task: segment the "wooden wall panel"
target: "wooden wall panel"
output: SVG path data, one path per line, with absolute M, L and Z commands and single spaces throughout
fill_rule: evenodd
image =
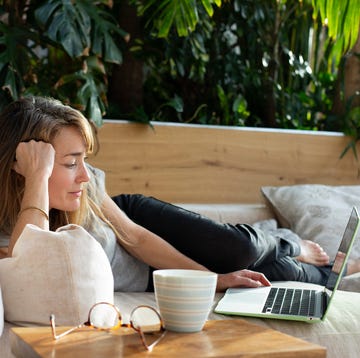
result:
M 181 203 L 254 203 L 262 201 L 260 190 L 261 186 L 310 183 L 331 184 L 359 184 L 358 165 L 351 151 L 341 160 L 340 155 L 350 139 L 339 133 L 329 133 L 208 126 L 167 124 L 154 124 L 154 129 L 147 125 L 116 121 L 108 121 L 99 129 L 100 151 L 94 158 L 90 158 L 90 163 L 106 171 L 108 192 L 112 195 L 123 193 L 140 193 L 153 196 L 167 201 Z

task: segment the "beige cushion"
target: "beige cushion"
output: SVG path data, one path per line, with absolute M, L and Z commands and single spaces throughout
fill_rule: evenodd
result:
M 303 239 L 311 240 L 320 244 L 333 259 L 335 255 L 353 206 L 360 207 L 360 186 L 330 186 L 314 184 L 308 184 L 306 185 L 300 185 L 276 187 L 263 187 L 262 192 L 271 208 L 273 209 L 278 220 L 281 226 L 289 228 L 296 233 Z M 356 290 L 360 287 L 359 276 L 351 275 L 345 278 L 342 283 L 342 289 L 351 290 L 351 284 L 347 283 L 345 288 L 345 282 L 351 280 L 351 276 L 357 281 Z M 360 240 L 356 239 L 351 254 L 351 258 L 360 259 Z
M 113 278 L 111 268 L 105 253 L 98 242 L 81 227 L 74 225 L 65 226 L 54 232 L 45 231 L 33 225 L 27 225 L 17 241 L 13 251 L 13 257 L 0 260 L 0 279 L 3 296 L 5 317 L 6 320 L 20 325 L 49 324 L 49 314 L 55 313 L 57 325 L 76 325 L 86 321 L 89 308 L 98 301 L 106 301 L 113 302 Z

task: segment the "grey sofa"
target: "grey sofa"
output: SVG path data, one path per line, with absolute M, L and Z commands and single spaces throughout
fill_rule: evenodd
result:
M 347 291 L 339 290 L 336 294 L 333 304 L 326 320 L 322 322 L 314 324 L 266 319 L 246 318 L 245 319 L 260 325 L 275 329 L 281 332 L 327 347 L 327 357 L 358 357 L 360 350 L 360 313 L 359 309 L 360 299 L 360 293 L 349 291 L 349 286 L 346 286 Z M 183 206 L 189 209 L 199 212 L 221 221 L 230 222 L 238 222 L 240 221 L 252 223 L 270 219 L 274 217 L 273 213 L 266 205 L 221 205 L 191 204 Z M 126 293 L 116 292 L 114 295 L 115 302 L 121 311 L 125 319 L 130 312 L 132 308 L 139 304 L 145 304 L 156 305 L 153 293 Z M 9 337 L 9 330 L 13 325 L 5 321 L 4 330 L 0 339 L 0 357 L 5 358 L 13 357 L 11 350 L 11 343 Z M 239 319 L 236 317 L 221 315 L 211 312 L 209 319 Z M 222 297 L 222 293 L 217 293 L 215 298 L 214 305 Z M 299 283 L 288 283 L 291 285 L 296 285 Z

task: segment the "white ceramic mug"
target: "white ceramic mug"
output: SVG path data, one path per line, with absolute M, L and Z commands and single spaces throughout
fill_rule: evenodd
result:
M 165 269 L 153 271 L 155 296 L 158 307 L 166 329 L 178 332 L 194 332 L 201 331 L 206 321 L 212 306 L 216 289 L 217 279 L 217 274 L 210 272 L 197 270 L 177 269 Z

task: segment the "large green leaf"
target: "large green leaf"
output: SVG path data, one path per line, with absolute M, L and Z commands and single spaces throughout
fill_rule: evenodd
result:
M 44 27 L 46 32 L 50 39 L 61 44 L 70 57 L 77 57 L 82 55 L 90 45 L 90 29 L 91 25 L 90 18 L 86 12 L 75 2 L 68 0 L 50 0 L 38 9 L 36 10 L 35 15 L 40 24 Z
M 126 39 L 129 35 L 119 27 L 116 21 L 108 10 L 106 11 L 99 6 L 99 3 L 89 0 L 79 0 L 75 1 L 65 0 L 51 0 L 45 4 L 36 11 L 36 18 L 45 29 L 50 39 L 60 43 L 71 57 L 76 57 L 87 54 L 91 52 L 104 58 L 105 61 L 120 64 L 122 61 L 122 54 L 116 42 L 116 35 Z M 109 2 L 103 1 L 100 2 L 106 5 Z
M 74 73 L 67 74 L 61 77 L 57 85 L 58 88 L 65 88 L 65 92 L 70 91 L 75 88 L 76 96 L 68 99 L 74 107 L 78 108 L 86 115 L 88 119 L 94 122 L 97 126 L 101 126 L 102 122 L 102 116 L 105 111 L 105 105 L 103 101 L 105 97 L 105 85 L 101 82 L 101 78 L 104 74 L 104 70 L 103 66 L 95 56 L 89 56 L 84 63 L 82 69 Z
M 2 49 L 0 52 L 0 69 L 1 77 L 0 77 L 2 89 L 8 91 L 13 99 L 17 99 L 19 95 L 24 87 L 24 78 L 29 71 L 30 62 L 37 59 L 37 55 L 29 44 L 29 40 L 35 44 L 36 39 L 36 35 L 30 30 L 24 27 L 11 27 L 0 21 L 0 42 Z
M 118 64 L 122 64 L 122 54 L 115 40 L 119 37 L 126 40 L 130 37 L 128 33 L 121 29 L 116 21 L 109 12 L 93 6 L 79 2 L 79 6 L 90 16 L 92 25 L 91 36 L 91 52 L 104 58 L 104 61 Z
M 7 89 L 12 97 L 12 98 L 16 99 L 19 97 L 17 89 L 17 77 L 12 68 L 9 68 L 9 69 L 6 74 L 5 80 L 5 84 L 2 87 L 3 90 Z

